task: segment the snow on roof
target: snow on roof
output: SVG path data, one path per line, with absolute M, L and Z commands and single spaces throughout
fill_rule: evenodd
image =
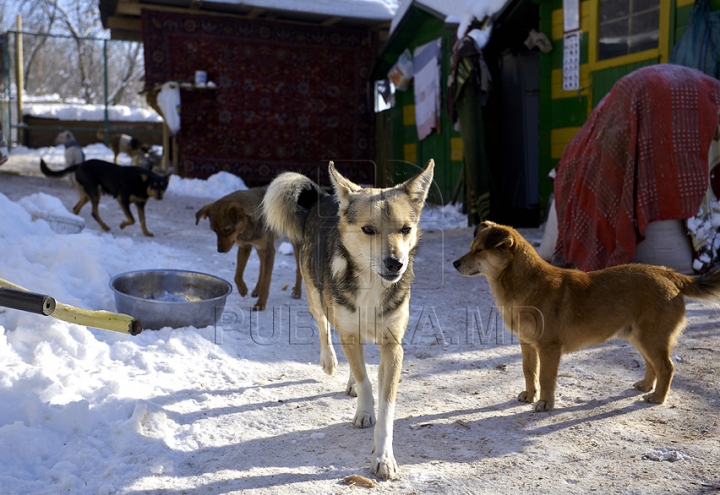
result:
M 242 4 L 246 6 L 294 12 L 303 12 L 334 16 L 368 19 L 392 20 L 397 8 L 397 0 L 345 0 L 341 1 L 333 0 L 206 0 L 205 4 Z
M 460 23 L 457 30 L 457 34 L 458 38 L 464 36 L 468 28 L 474 19 L 481 21 L 486 17 L 491 16 L 500 11 L 509 0 L 466 0 L 468 7 L 461 19 Z
M 459 16 L 468 10 L 468 2 L 472 0 L 402 0 L 392 21 L 390 28 L 390 34 L 394 31 L 409 9 L 412 4 L 423 6 L 444 16 Z
M 432 10 L 444 16 L 447 22 L 452 24 L 459 23 L 458 32 L 458 37 L 464 35 L 467 28 L 475 18 L 481 22 L 486 16 L 491 16 L 501 10 L 508 0 L 402 0 L 392 21 L 390 28 L 390 34 L 394 31 L 408 11 L 412 4 Z

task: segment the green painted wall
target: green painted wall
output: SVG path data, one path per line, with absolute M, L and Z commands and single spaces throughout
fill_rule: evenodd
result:
M 396 102 L 394 107 L 376 115 L 376 140 L 378 176 L 380 185 L 387 186 L 401 182 L 414 175 L 432 158 L 435 162 L 434 186 L 428 200 L 438 204 L 444 204 L 450 201 L 463 164 L 462 160 L 451 160 L 451 139 L 461 136 L 453 128 L 450 117 L 446 111 L 445 89 L 450 65 L 450 50 L 455 31 L 445 27 L 444 19 L 439 19 L 424 11 L 415 8 L 410 14 L 398 35 L 393 39 L 382 57 L 389 66 L 395 63 L 404 49 L 409 48 L 411 52 L 417 47 L 442 37 L 441 110 L 441 120 L 439 128 L 423 140 L 419 142 L 415 125 L 404 125 L 403 115 L 404 107 L 414 105 L 414 94 L 412 85 L 405 91 L 397 91 L 395 95 Z M 417 152 L 417 160 L 413 163 L 404 161 L 406 145 L 415 145 Z
M 658 59 L 653 59 L 594 72 L 591 76 L 592 84 L 592 100 L 589 108 L 587 97 L 552 99 L 551 75 L 553 69 L 562 69 L 562 40 L 554 40 L 551 54 L 541 54 L 541 61 L 540 144 L 540 193 L 543 206 L 552 192 L 552 183 L 547 177 L 547 173 L 559 163 L 560 159 L 551 157 L 551 130 L 580 126 L 587 120 L 588 114 L 610 90 L 618 79 L 641 67 L 658 63 Z M 670 51 L 684 31 L 693 8 L 693 4 L 677 7 L 674 0 L 671 3 L 669 47 Z M 552 11 L 562 8 L 562 0 L 538 0 L 540 7 L 540 30 L 548 35 L 552 32 Z M 581 64 L 588 63 L 589 33 L 583 33 L 581 40 Z M 720 9 L 720 0 L 710 0 L 711 8 L 715 10 Z

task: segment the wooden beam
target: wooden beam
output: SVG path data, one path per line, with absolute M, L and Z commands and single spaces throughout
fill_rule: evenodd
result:
M 251 10 L 247 15 L 247 17 L 253 19 L 257 18 L 265 12 L 265 9 L 256 7 Z
M 134 0 L 119 0 L 116 8 L 115 15 L 121 15 L 140 16 L 141 10 L 141 5 L 138 1 Z
M 111 29 L 126 30 L 132 30 L 141 31 L 141 22 L 139 18 L 123 17 L 116 16 L 108 17 L 107 23 L 107 27 Z
M 320 24 L 323 26 L 331 26 L 341 21 L 342 19 L 343 18 L 337 16 L 333 16 L 326 19 Z
M 141 31 L 116 29 L 110 29 L 111 39 L 125 41 L 142 42 L 142 36 Z

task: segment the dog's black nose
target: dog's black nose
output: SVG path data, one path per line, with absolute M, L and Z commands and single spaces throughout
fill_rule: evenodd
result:
M 397 273 L 403 268 L 403 264 L 399 259 L 387 257 L 384 261 L 384 265 L 388 272 L 393 273 Z
M 457 269 L 461 264 L 462 263 L 458 260 L 456 260 L 453 262 L 453 266 Z

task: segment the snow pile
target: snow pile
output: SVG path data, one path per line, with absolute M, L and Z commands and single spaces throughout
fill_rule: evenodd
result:
M 468 218 L 466 214 L 462 213 L 462 204 L 459 203 L 455 205 L 449 204 L 441 206 L 426 205 L 423 210 L 420 223 L 420 227 L 422 231 L 441 230 L 447 230 L 467 227 Z
M 63 234 L 68 234 L 80 232 L 85 227 L 85 222 L 83 218 L 68 211 L 59 199 L 44 193 L 37 193 L 24 197 L 18 202 L 31 216 L 33 221 L 40 219 L 47 221 L 49 225 L 55 232 Z
M 246 190 L 248 189 L 243 180 L 239 177 L 231 173 L 222 171 L 213 175 L 206 180 L 190 178 L 182 178 L 173 174 L 168 187 L 168 193 L 184 196 L 207 198 L 218 198 L 239 190 Z
M 25 163 L 30 162 L 38 163 L 38 169 L 41 157 L 52 168 L 56 169 L 65 167 L 64 145 L 62 145 L 32 149 L 23 145 L 19 145 L 11 149 L 11 161 L 16 161 Z M 83 147 L 83 149 L 86 159 L 99 159 L 112 162 L 114 159 L 114 153 L 104 144 L 99 142 Z M 119 164 L 129 165 L 131 160 L 125 153 L 119 155 L 118 160 Z
M 203 433 L 194 426 L 180 424 L 154 403 L 172 395 L 172 409 L 180 414 L 201 407 L 205 399 L 182 392 L 195 389 L 198 380 L 210 382 L 231 373 L 226 385 L 235 387 L 244 382 L 247 372 L 207 335 L 197 330 L 147 332 L 135 337 L 103 331 L 0 307 L 0 404 L 0 444 L 14 447 L 0 451 L 0 482 L 4 493 L 113 493 L 136 477 L 173 473 L 174 464 L 170 454 L 175 450 L 186 451 L 203 445 Z M 24 207 L 0 193 L 0 277 L 30 290 L 48 294 L 66 304 L 89 309 L 114 309 L 114 300 L 107 283 L 112 276 L 123 271 L 148 268 L 191 268 L 193 261 L 156 242 L 140 249 L 131 239 L 85 233 L 68 236 L 54 233 L 45 221 L 34 221 Z M 27 196 L 21 203 L 32 210 L 60 211 L 45 194 Z M 205 363 L 200 371 L 196 368 L 199 362 Z
M 26 103 L 23 108 L 24 115 L 35 117 L 71 121 L 82 121 L 105 122 L 105 106 L 77 103 Z M 162 122 L 161 115 L 149 108 L 141 108 L 122 105 L 108 106 L 108 120 L 113 121 L 154 122 Z

